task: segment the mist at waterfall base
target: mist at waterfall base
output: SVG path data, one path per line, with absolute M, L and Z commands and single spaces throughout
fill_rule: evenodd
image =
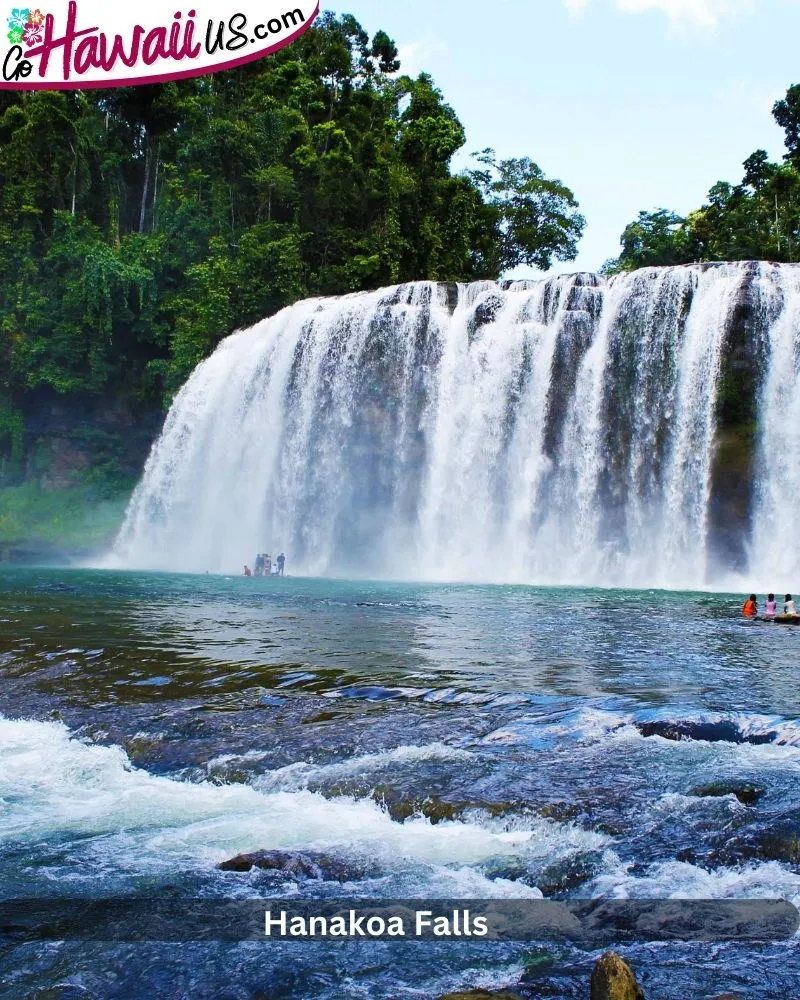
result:
M 784 898 L 800 904 L 800 872 L 790 855 L 775 851 L 783 829 L 797 830 L 800 763 L 800 639 L 794 629 L 742 621 L 739 595 L 593 590 L 559 592 L 522 586 L 413 584 L 82 570 L 1 569 L 0 582 L 0 899 L 369 899 Z M 22 942 L 0 927 L 0 997 L 5 1000 L 431 1000 L 454 988 L 510 985 L 525 998 L 584 997 L 596 951 L 557 943 L 199 943 Z M 735 992 L 754 1000 L 797 996 L 798 938 L 776 944 L 648 942 L 615 945 L 635 966 L 648 996 L 676 1000 Z M 242 851 L 322 852 L 337 867 L 334 881 L 297 870 L 225 872 L 216 865 Z M 748 802 L 740 801 L 731 787 L 752 789 Z
M 800 569 L 800 555 L 783 537 L 800 492 L 800 266 L 748 263 L 649 269 L 608 279 L 584 273 L 542 281 L 460 286 L 424 283 L 336 298 L 304 301 L 227 340 L 197 368 L 175 401 L 128 511 L 111 562 L 126 568 L 235 573 L 259 551 L 287 552 L 290 572 L 309 576 L 679 588 L 793 589 Z M 746 472 L 728 467 L 721 421 L 739 369 L 750 365 L 754 413 L 737 416 L 752 452 Z

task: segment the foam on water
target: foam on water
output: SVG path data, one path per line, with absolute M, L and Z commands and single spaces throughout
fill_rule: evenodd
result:
M 393 772 L 398 768 L 433 761 L 470 761 L 473 756 L 469 751 L 439 743 L 422 746 L 405 746 L 389 751 L 358 756 L 327 764 L 316 764 L 304 762 L 297 762 L 259 776 L 253 780 L 252 785 L 262 792 L 279 790 L 290 791 L 305 788 L 311 783 L 329 782 L 356 776 L 371 775 L 391 768 Z
M 710 870 L 679 861 L 670 861 L 650 866 L 645 875 L 633 875 L 623 866 L 600 875 L 586 887 L 588 894 L 620 899 L 692 899 L 783 898 L 796 905 L 800 902 L 800 874 L 776 862 L 767 862 L 739 867 Z
M 0 719 L 0 841 L 35 843 L 66 837 L 93 837 L 95 848 L 144 865 L 173 865 L 177 859 L 211 864 L 237 853 L 263 849 L 315 849 L 380 858 L 389 867 L 406 859 L 431 865 L 470 866 L 501 855 L 546 857 L 581 848 L 594 849 L 608 838 L 544 820 L 441 822 L 435 825 L 420 817 L 397 824 L 373 800 L 329 799 L 305 790 L 261 792 L 249 786 L 186 783 L 136 770 L 120 748 L 91 745 L 71 737 L 62 724 Z

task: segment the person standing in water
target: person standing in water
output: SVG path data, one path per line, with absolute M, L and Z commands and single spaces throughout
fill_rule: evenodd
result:
M 757 614 L 757 600 L 755 594 L 751 594 L 747 601 L 744 604 L 742 612 L 743 616 L 747 618 L 755 618 Z
M 777 604 L 774 594 L 770 593 L 767 598 L 767 601 L 765 607 L 765 617 L 775 617 L 777 614 Z
M 281 552 L 276 559 L 276 563 L 279 576 L 284 576 L 285 559 L 285 555 Z
M 791 595 L 786 593 L 783 613 L 786 615 L 798 615 L 796 604 Z
M 264 575 L 268 577 L 271 575 L 272 569 L 272 562 L 270 554 L 265 554 L 264 559 Z
M 244 567 L 244 576 L 247 577 L 252 577 L 252 572 L 249 567 L 246 564 Z

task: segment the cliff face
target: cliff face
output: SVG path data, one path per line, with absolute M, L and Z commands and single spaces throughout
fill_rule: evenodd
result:
M 751 264 L 746 266 L 745 277 L 731 311 L 721 356 L 716 414 L 716 433 L 711 470 L 709 516 L 712 566 L 746 571 L 752 534 L 756 497 L 759 398 L 768 364 L 767 340 L 764 334 L 764 318 L 758 292 L 758 266 Z
M 110 546 L 121 523 L 125 507 L 163 420 L 163 414 L 153 409 L 135 408 L 121 401 L 65 398 L 43 395 L 32 398 L 24 418 L 24 436 L 0 460 L 0 559 L 15 562 L 60 562 L 76 556 L 82 557 Z
M 137 409 L 116 400 L 69 398 L 42 395 L 34 400 L 25 418 L 26 433 L 24 466 L 22 479 L 38 481 L 47 492 L 90 484 L 113 491 L 121 487 L 126 488 L 139 477 L 147 454 L 163 422 L 163 414 L 151 409 Z

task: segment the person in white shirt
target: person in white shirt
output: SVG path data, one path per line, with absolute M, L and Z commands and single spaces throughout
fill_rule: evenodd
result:
M 784 608 L 784 615 L 798 615 L 796 604 L 792 598 L 791 594 L 786 594 Z

